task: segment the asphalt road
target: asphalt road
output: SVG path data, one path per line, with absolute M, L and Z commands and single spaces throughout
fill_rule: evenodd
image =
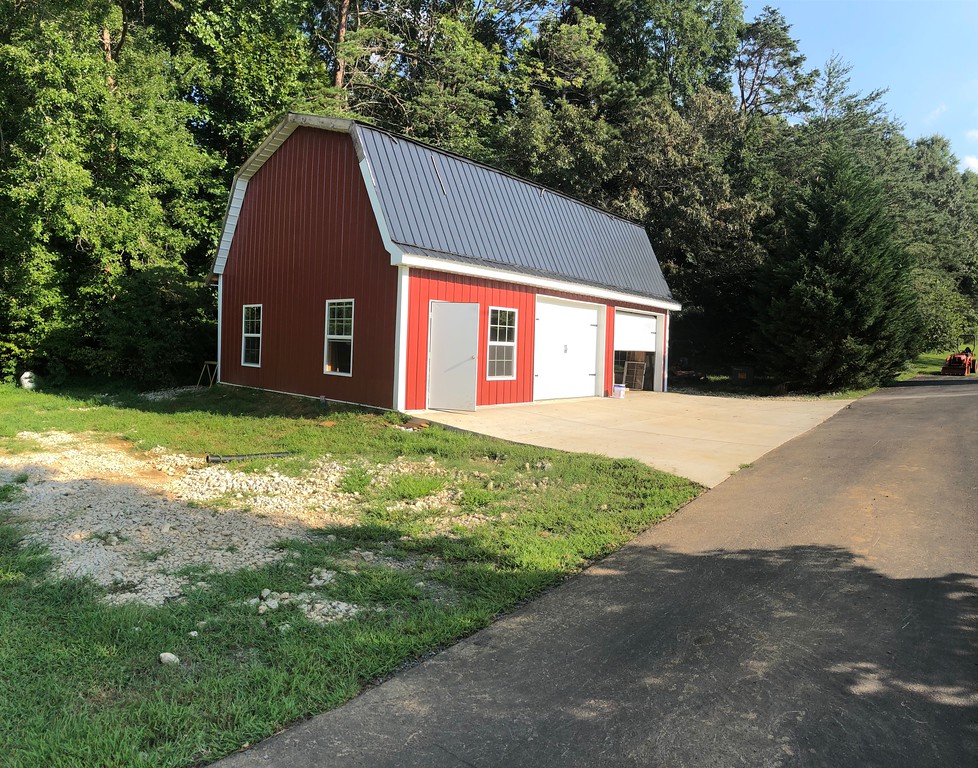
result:
M 485 767 L 654 766 L 668 767 L 787 766 L 978 767 L 978 379 L 929 379 L 878 392 L 851 405 L 821 426 L 773 451 L 592 569 L 489 628 L 328 714 L 315 718 L 222 763 L 223 768 L 263 766 Z

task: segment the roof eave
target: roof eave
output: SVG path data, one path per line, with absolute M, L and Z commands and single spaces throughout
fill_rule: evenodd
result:
M 573 293 L 589 297 L 636 304 L 662 310 L 677 312 L 683 307 L 672 298 L 645 295 L 621 289 L 576 282 L 557 276 L 543 276 L 518 272 L 488 263 L 480 264 L 437 258 L 410 253 L 410 246 L 395 244 L 401 247 L 401 256 L 392 257 L 392 265 L 438 271 L 531 286 L 556 292 Z

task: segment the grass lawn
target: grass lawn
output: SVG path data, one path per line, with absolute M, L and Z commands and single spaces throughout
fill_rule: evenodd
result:
M 17 433 L 56 430 L 130 442 L 135 452 L 161 445 L 171 452 L 191 455 L 289 451 L 289 459 L 252 461 L 237 468 L 258 474 L 270 469 L 299 477 L 327 454 L 348 468 L 339 485 L 356 500 L 354 523 L 316 530 L 310 539 L 281 542 L 284 558 L 257 570 L 195 573 L 206 585 L 158 608 L 102 603 L 103 589 L 86 580 L 53 578 L 47 551 L 24 540 L 25 530 L 13 514 L 29 489 L 24 475 L 0 481 L 0 762 L 7 766 L 186 766 L 204 764 L 277 732 L 289 723 L 339 705 L 379 678 L 478 629 L 614 549 L 697 494 L 699 486 L 634 462 L 523 446 L 432 428 L 413 432 L 395 428 L 401 416 L 328 409 L 315 401 L 223 387 L 153 403 L 127 392 L 30 393 L 0 385 L 0 453 L 28 455 L 35 445 Z M 265 587 L 298 593 L 324 568 L 337 574 L 323 589 L 330 598 L 362 607 L 353 618 L 324 625 L 307 620 L 297 608 L 284 607 L 261 616 L 249 602 Z M 480 520 L 478 525 L 441 525 L 428 507 L 406 503 L 446 491 L 451 490 L 455 510 Z M 371 468 L 400 457 L 438 469 L 378 481 Z M 352 549 L 377 553 L 376 562 L 349 562 Z M 179 656 L 179 665 L 160 665 L 158 655 L 165 650 Z

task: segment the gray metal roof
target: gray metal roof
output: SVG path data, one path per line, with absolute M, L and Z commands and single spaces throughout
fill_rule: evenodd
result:
M 554 191 L 481 164 L 358 123 L 354 129 L 370 167 L 391 240 L 407 253 L 480 265 L 600 287 L 669 301 L 673 300 L 644 228 Z

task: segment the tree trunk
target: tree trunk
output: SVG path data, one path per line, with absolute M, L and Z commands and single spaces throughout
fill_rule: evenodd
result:
M 344 84 L 346 63 L 345 59 L 340 52 L 340 48 L 345 40 L 347 29 L 350 0 L 340 0 L 339 11 L 336 39 L 336 54 L 335 77 L 334 85 L 338 89 L 342 89 Z

